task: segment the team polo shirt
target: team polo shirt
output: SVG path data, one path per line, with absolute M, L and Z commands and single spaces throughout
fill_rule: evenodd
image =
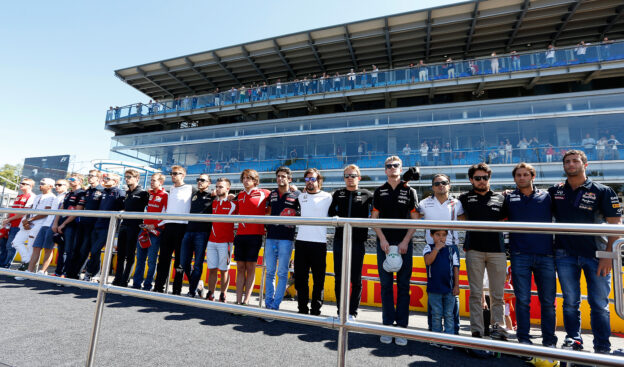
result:
M 209 239 L 210 242 L 219 243 L 231 243 L 234 239 L 234 223 L 213 222 Z M 233 215 L 236 210 L 236 204 L 233 202 L 226 199 L 221 200 L 216 200 L 212 202 L 212 214 L 219 215 Z
M 89 187 L 84 193 L 79 200 L 78 205 L 82 206 L 86 210 L 98 210 L 99 208 L 103 187 L 99 186 L 95 187 Z M 81 223 L 95 223 L 98 218 L 92 217 L 81 217 Z
M 552 222 L 551 198 L 547 190 L 534 189 L 530 195 L 526 196 L 517 189 L 505 196 L 504 203 L 509 222 L 543 222 L 548 223 Z M 530 254 L 549 255 L 553 255 L 553 236 L 549 234 L 519 233 L 511 232 L 509 239 L 511 251 Z
M 270 215 L 275 216 L 296 216 L 300 214 L 299 203 L 296 198 L 300 195 L 299 191 L 292 192 L 288 190 L 282 195 L 280 195 L 278 190 L 274 190 L 270 194 L 266 203 L 268 208 L 270 208 Z M 267 224 L 267 238 L 271 239 L 286 240 L 294 241 L 295 233 L 295 225 L 279 225 Z
M 563 223 L 604 223 L 605 217 L 620 217 L 623 213 L 617 195 L 611 188 L 588 179 L 574 191 L 567 181 L 563 184 L 556 185 L 548 189 L 553 202 L 553 212 L 556 222 Z M 595 258 L 595 252 L 606 248 L 606 237 L 583 235 L 557 235 L 555 237 L 555 249 L 565 249 L 569 256 L 580 256 L 590 258 Z
M 123 190 L 118 187 L 114 187 L 112 188 L 104 188 L 102 193 L 99 210 L 102 211 L 119 211 L 124 209 L 125 194 L 126 194 Z M 95 225 L 96 228 L 104 228 L 108 227 L 111 218 L 97 218 Z
M 212 198 L 210 191 L 200 191 L 198 190 L 192 195 L 191 200 L 190 213 L 195 214 L 210 214 L 212 211 L 213 196 Z M 211 222 L 189 221 L 186 230 L 188 232 L 211 232 Z
M 388 182 L 375 190 L 373 197 L 373 211 L 378 213 L 380 219 L 411 219 L 411 214 L 417 211 L 418 200 L 416 191 L 412 188 L 405 181 L 401 181 L 394 190 Z M 390 244 L 396 244 L 402 241 L 407 233 L 408 229 L 398 229 L 382 228 L 382 232 Z
M 125 194 L 124 207 L 124 211 L 129 212 L 144 212 L 149 200 L 149 193 L 141 188 L 142 187 L 137 186 L 134 190 L 127 190 Z M 142 219 L 124 219 L 123 224 L 130 226 L 137 226 L 142 223 Z
M 332 202 L 329 211 L 329 217 L 335 216 L 351 218 L 366 218 L 370 217 L 371 207 L 372 207 L 373 195 L 369 190 L 361 189 L 349 191 L 345 187 L 334 192 L 332 196 Z M 352 232 L 353 236 L 353 241 L 360 243 L 365 242 L 368 238 L 368 228 L 364 228 L 354 227 Z M 336 227 L 335 238 L 342 238 L 344 232 L 343 227 Z
M 465 214 L 461 203 L 458 199 L 450 197 L 443 203 L 440 203 L 440 201 L 432 195 L 420 201 L 418 205 L 418 212 L 423 216 L 425 220 L 439 220 L 456 221 L 458 216 Z M 458 245 L 459 243 L 457 230 L 449 230 L 446 242 L 447 245 Z M 430 235 L 429 230 L 425 230 L 426 244 L 433 244 L 434 242 Z
M 485 195 L 481 195 L 472 190 L 459 196 L 459 199 L 463 207 L 466 219 L 472 221 L 499 221 L 507 217 L 504 211 L 504 197 L 500 194 L 496 194 L 490 190 Z M 501 238 L 501 233 L 493 232 L 467 231 L 464 246 L 464 250 L 475 250 L 483 252 L 504 252 L 504 247 Z
M 299 204 L 301 212 L 301 217 L 328 217 L 328 211 L 332 201 L 332 195 L 324 191 L 320 191 L 316 193 L 303 193 L 298 196 L 297 200 Z M 299 225 L 296 240 L 301 241 L 323 243 L 327 243 L 327 228 L 324 226 L 317 226 Z
M 448 246 L 448 245 L 439 250 L 433 263 L 426 266 L 427 274 L 427 292 L 443 294 L 451 293 L 454 286 L 454 268 L 460 268 L 459 255 L 455 246 Z M 433 251 L 434 245 L 426 244 L 423 250 L 423 256 Z
M 14 208 L 24 208 L 32 206 L 35 196 L 32 192 L 27 194 L 22 194 L 17 196 L 13 203 L 11 207 Z M 15 228 L 20 226 L 22 218 L 20 218 L 10 221 L 11 227 Z M 17 214 L 10 214 L 9 218 L 14 216 Z
M 79 203 L 83 196 L 84 196 L 85 192 L 81 187 L 79 189 L 72 191 L 67 192 L 64 198 L 63 205 L 63 209 L 68 210 L 74 210 Z M 67 226 L 74 226 L 79 220 L 78 216 L 76 219 L 67 224 Z M 59 220 L 59 225 L 63 223 L 68 217 L 61 217 Z
M 265 215 L 266 211 L 266 201 L 271 193 L 267 189 L 254 188 L 249 191 L 242 191 L 238 194 L 236 202 L 237 206 L 237 214 L 242 215 Z M 264 224 L 246 223 L 241 222 L 238 226 L 237 235 L 264 235 L 265 231 Z
M 146 211 L 150 213 L 162 213 L 166 211 L 168 198 L 168 193 L 162 188 L 157 191 L 149 190 L 149 198 Z M 146 219 L 142 222 L 147 225 L 153 225 L 158 227 L 163 225 L 162 220 L 158 219 Z

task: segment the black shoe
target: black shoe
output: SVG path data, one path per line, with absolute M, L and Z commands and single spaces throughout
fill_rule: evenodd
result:
M 26 263 L 22 263 L 17 270 L 20 271 L 24 271 L 28 269 L 28 264 Z
M 473 331 L 472 333 L 472 337 L 479 338 L 481 338 L 482 337 L 480 332 L 478 331 Z
M 579 351 L 583 350 L 583 346 L 582 342 L 566 337 L 561 347 L 563 349 L 569 349 L 577 351 Z

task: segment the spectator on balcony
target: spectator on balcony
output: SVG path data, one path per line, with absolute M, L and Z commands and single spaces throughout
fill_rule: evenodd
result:
M 325 86 L 326 80 L 326 73 L 324 73 L 319 77 L 318 82 L 318 88 L 320 93 L 324 93 L 326 90 L 325 91 L 326 84 Z
M 376 65 L 372 65 L 371 82 L 371 86 L 374 87 L 376 86 L 378 78 L 378 68 Z
M 589 43 L 587 44 L 583 41 L 581 41 L 574 50 L 580 63 L 585 63 L 586 61 L 586 57 L 587 45 L 589 45 Z
M 450 57 L 446 60 L 446 64 L 447 74 L 448 79 L 455 78 L 455 65 L 451 57 Z
M 236 103 L 237 95 L 237 91 L 233 86 L 230 90 L 230 100 L 232 104 L 234 104 Z
M 361 141 L 358 146 L 358 150 L 357 148 L 359 159 L 360 157 L 361 159 L 365 152 L 365 142 Z
M 471 75 L 477 75 L 479 72 L 479 68 L 477 64 L 474 59 L 470 59 L 468 63 Z
M 416 73 L 417 69 L 415 67 L 413 63 L 410 63 L 408 68 L 409 78 L 411 83 L 414 83 L 416 79 Z
M 505 153 L 506 151 L 505 146 L 505 142 L 501 141 L 497 149 L 498 156 L 497 163 L 505 163 Z
M 260 100 L 263 100 L 268 98 L 268 87 L 266 82 L 263 82 L 263 84 L 261 88 L 260 87 L 260 92 L 259 96 Z
M 505 163 L 512 163 L 512 159 L 513 147 L 509 140 L 510 139 L 506 139 L 505 150 Z
M 439 143 L 436 141 L 431 150 L 434 163 L 435 166 L 437 166 L 439 162 L 440 154 L 440 150 Z
M 608 143 L 607 138 L 603 135 L 596 143 L 595 150 L 596 148 L 597 155 L 597 159 L 601 161 L 605 159 L 606 155 L 606 150 Z
M 529 145 L 532 150 L 533 150 L 537 162 L 541 162 L 541 158 L 542 160 L 540 153 L 541 152 L 540 145 L 538 138 L 534 136 L 529 142 Z
M 246 87 L 243 85 L 242 85 L 239 90 L 239 103 L 242 103 L 246 101 Z
M 449 142 L 446 142 L 442 150 L 442 157 L 444 164 L 450 165 L 451 164 L 452 150 L 451 146 Z
M 107 112 L 107 121 L 113 119 L 114 115 L 114 110 L 112 106 L 110 106 L 108 111 Z
M 421 161 L 421 165 L 428 165 L 428 155 L 429 147 L 426 141 L 423 141 L 423 143 L 421 143 L 420 150 Z
M 341 87 L 341 78 L 338 72 L 336 72 L 334 76 L 333 83 L 333 87 L 334 91 L 339 91 Z
M 619 160 L 619 156 L 618 145 L 622 144 L 616 139 L 615 135 L 611 134 L 609 140 L 607 141 L 609 153 L 609 159 L 615 160 Z
M 521 69 L 521 64 L 520 55 L 517 54 L 517 51 L 513 50 L 512 50 L 510 54 L 511 54 L 510 58 L 511 58 L 512 69 L 513 71 L 517 71 Z
M 549 66 L 553 66 L 555 64 L 556 60 L 556 52 L 555 47 L 551 44 L 549 44 L 546 52 L 545 53 L 546 62 Z
M 276 98 L 281 98 L 282 87 L 281 83 L 281 79 L 277 79 L 276 85 L 275 90 L 276 88 Z
M 115 109 L 115 119 L 119 119 L 120 117 L 120 113 L 121 111 L 120 107 L 116 106 Z
M 291 159 L 292 161 L 293 159 L 293 161 L 297 159 L 297 152 L 296 148 L 294 148 L 290 151 L 289 155 Z
M 218 173 L 222 173 L 223 171 L 223 167 L 221 163 L 217 161 L 215 164 L 215 167 L 214 172 Z
M 363 87 L 367 87 L 367 84 L 368 76 L 367 72 L 365 68 L 363 68 L 362 71 L 360 85 Z
M 347 74 L 350 87 L 350 89 L 354 89 L 355 87 L 356 74 L 355 73 L 353 68 L 351 68 L 348 74 Z
M 411 154 L 411 149 L 409 145 L 410 144 L 406 144 L 404 148 L 402 149 L 403 155 L 408 156 Z
M 602 43 L 601 49 L 602 53 L 602 59 L 605 60 L 609 59 L 611 55 L 610 56 L 610 52 L 611 44 L 614 42 L 605 37 L 604 36 Z
M 428 69 L 426 65 L 423 60 L 419 60 L 418 68 L 419 74 L 419 81 L 422 82 L 428 81 Z
M 545 150 L 546 158 L 546 162 L 551 163 L 554 155 L 555 153 L 555 151 L 553 147 L 549 142 Z
M 499 60 L 496 54 L 496 52 L 492 52 L 490 61 L 491 65 L 491 70 L 493 74 L 498 74 L 499 72 Z
M 593 156 L 594 151 L 596 142 L 594 138 L 591 137 L 589 133 L 587 133 L 585 138 L 582 140 L 581 144 L 584 148 L 585 152 L 588 156 Z
M 520 157 L 521 161 L 526 161 L 528 157 L 527 156 L 528 149 L 529 145 L 529 143 L 525 137 L 524 137 L 518 142 L 517 147 L 519 150 Z
M 308 77 L 304 77 L 303 81 L 302 82 L 304 93 L 305 94 L 307 95 L 309 92 L 310 81 L 306 78 Z
M 214 106 L 220 106 L 221 104 L 221 97 L 219 89 L 220 88 L 216 88 L 214 92 Z

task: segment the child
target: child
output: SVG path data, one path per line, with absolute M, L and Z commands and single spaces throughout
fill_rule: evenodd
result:
M 430 234 L 434 242 L 433 249 L 430 245 L 426 245 L 423 251 L 424 260 L 427 267 L 427 290 L 432 316 L 432 330 L 435 332 L 442 332 L 442 318 L 444 318 L 444 332 L 450 334 L 454 334 L 454 323 L 453 308 L 456 302 L 456 298 L 459 294 L 459 256 L 456 249 L 451 246 L 446 246 L 446 238 L 449 231 L 441 229 L 431 229 Z

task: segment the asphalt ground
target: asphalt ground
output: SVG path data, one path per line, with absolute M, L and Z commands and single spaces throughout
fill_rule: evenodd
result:
M 311 366 L 336 366 L 337 330 L 277 321 L 270 323 L 255 317 L 232 315 L 228 313 L 110 294 L 106 298 L 96 357 L 96 366 L 151 366 L 196 365 L 200 366 L 227 365 L 271 366 L 276 365 Z M 0 276 L 0 366 L 74 366 L 85 365 L 94 313 L 96 292 L 73 287 L 60 287 L 50 283 L 27 280 L 17 281 L 12 277 Z M 526 366 L 525 362 L 514 356 L 484 359 L 473 358 L 458 349 L 449 351 L 411 340 L 406 347 L 380 344 L 378 336 L 350 333 L 347 365 L 354 366 L 426 366 L 441 364 L 455 366 Z M 381 318 L 378 308 L 363 308 L 357 320 L 379 323 Z M 426 329 L 426 315 L 412 312 L 409 326 Z M 285 300 L 281 308 L 286 312 L 295 312 L 297 302 Z M 336 315 L 336 305 L 326 303 L 322 310 L 324 315 Z M 624 347 L 624 339 L 613 338 L 614 349 Z M 469 335 L 468 320 L 462 319 L 462 334 Z M 591 346 L 591 333 L 584 336 L 586 346 Z M 539 334 L 539 329 L 534 329 L 531 334 Z M 559 331 L 560 341 L 565 336 Z M 253 303 L 257 304 L 257 298 L 253 296 Z M 235 296 L 230 292 L 229 300 Z

